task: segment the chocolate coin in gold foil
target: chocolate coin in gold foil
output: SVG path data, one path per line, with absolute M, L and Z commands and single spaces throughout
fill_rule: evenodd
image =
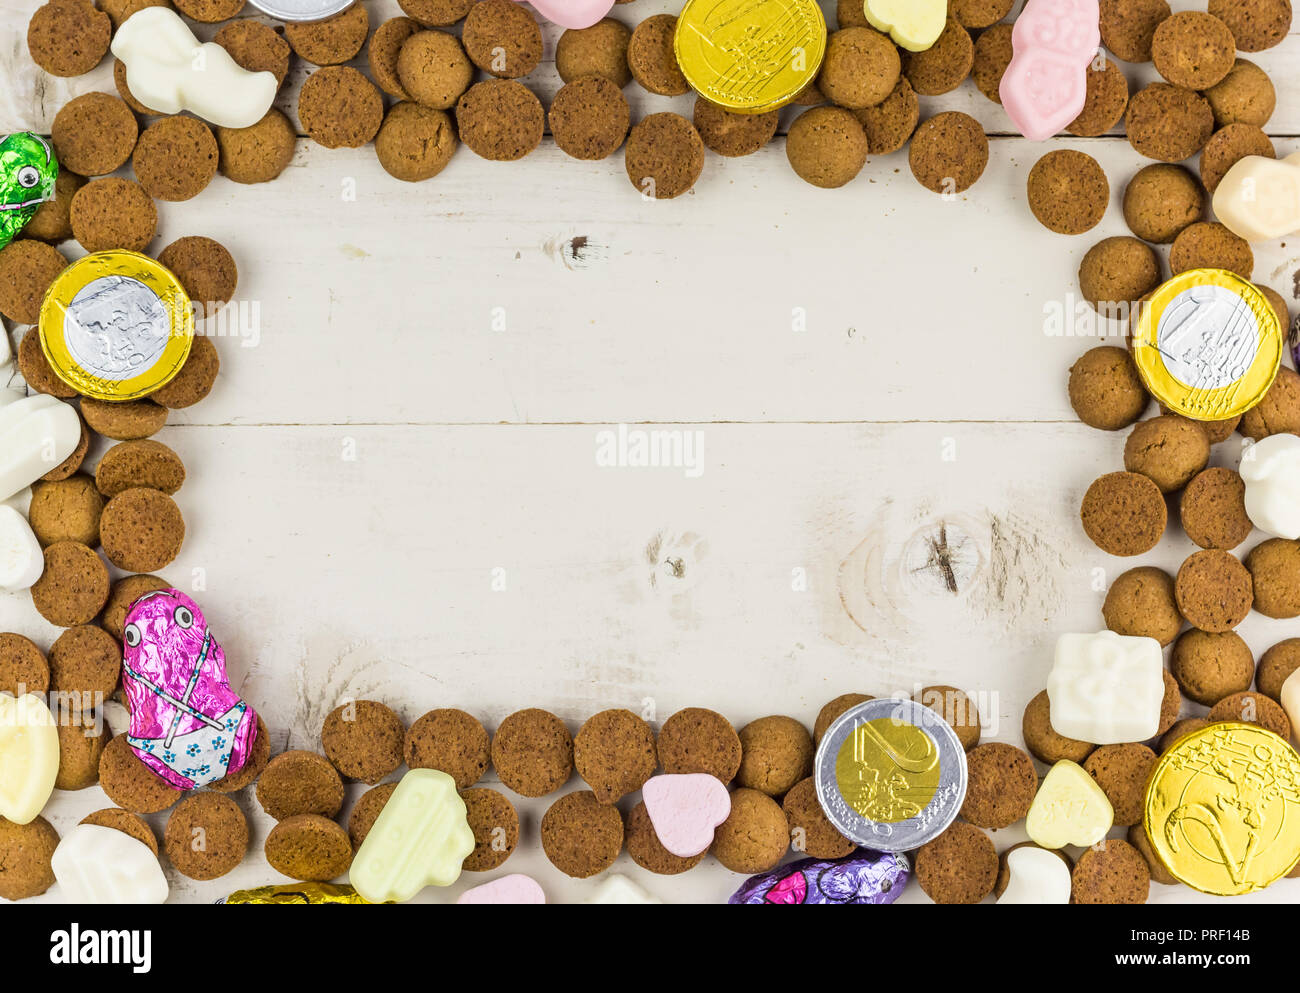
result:
M 328 904 L 368 904 L 350 885 L 307 882 L 300 882 L 291 884 L 271 885 L 235 892 L 218 902 L 229 905 L 242 904 L 276 904 L 299 905 Z
M 816 0 L 688 0 L 678 18 L 673 47 L 679 66 L 690 85 L 703 97 L 725 109 L 739 113 L 764 113 L 789 103 L 817 76 L 826 50 L 827 32 L 824 18 Z
M 1218 895 L 1237 895 L 1259 890 L 1287 874 L 1300 858 L 1300 756 L 1285 739 L 1255 724 L 1218 723 L 1185 736 L 1166 751 L 1154 767 L 1146 791 L 1143 822 L 1154 852 L 1174 877 L 1199 891 Z

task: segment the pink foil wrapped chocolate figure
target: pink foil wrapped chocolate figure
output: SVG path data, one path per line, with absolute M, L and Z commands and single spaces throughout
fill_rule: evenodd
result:
M 582 29 L 594 25 L 607 15 L 614 4 L 614 0 L 528 0 L 531 4 L 544 18 L 562 27 L 570 29 Z
M 1029 0 L 1012 28 L 1013 57 L 1001 81 L 999 92 L 1004 107 L 1021 134 L 1032 140 L 1044 140 L 1062 131 L 1078 117 L 1085 105 L 1089 64 L 1097 57 L 1100 43 L 1098 0 Z
M 241 769 L 249 757 L 257 733 L 255 712 L 230 688 L 223 651 L 209 630 L 197 603 L 176 589 L 148 593 L 133 603 L 125 617 L 123 685 L 131 714 L 127 739 L 134 752 L 153 772 L 179 790 L 190 790 L 222 778 Z

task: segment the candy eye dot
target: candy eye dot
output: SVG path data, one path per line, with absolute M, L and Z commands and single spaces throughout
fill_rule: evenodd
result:
M 34 166 L 26 166 L 18 171 L 17 178 L 20 185 L 25 188 L 32 188 L 39 182 L 39 172 Z
M 138 647 L 141 641 L 141 636 L 138 628 L 133 624 L 127 625 L 124 631 L 124 642 L 129 647 Z
M 175 621 L 178 626 L 183 629 L 187 629 L 191 628 L 194 622 L 194 618 L 191 609 L 181 606 L 176 609 L 174 616 Z

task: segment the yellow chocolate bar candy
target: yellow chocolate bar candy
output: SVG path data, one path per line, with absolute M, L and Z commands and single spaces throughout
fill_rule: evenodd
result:
M 408 901 L 427 885 L 449 886 L 459 878 L 463 861 L 475 847 L 474 835 L 468 824 L 466 806 L 457 791 L 455 781 L 446 773 L 430 769 L 413 769 L 404 776 L 380 814 L 352 862 L 348 881 L 364 899 L 372 903 Z
M 40 697 L 33 694 L 15 697 L 7 693 L 0 693 L 0 816 L 18 825 L 28 824 L 40 814 L 53 790 L 58 771 L 60 751 L 57 729 L 53 715 Z
M 945 28 L 948 8 L 947 0 L 864 0 L 864 13 L 869 23 L 878 30 L 889 35 L 895 43 L 912 52 L 926 51 L 933 46 Z
M 1032 840 L 1044 848 L 1057 849 L 1070 845 L 1088 847 L 1102 840 L 1113 825 L 1114 813 L 1112 805 L 1099 785 L 1082 767 L 1072 761 L 1061 760 L 1050 769 L 1039 788 L 1026 819 L 1026 830 Z

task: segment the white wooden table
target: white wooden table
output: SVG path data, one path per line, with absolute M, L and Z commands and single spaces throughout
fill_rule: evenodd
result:
M 1045 334 L 1044 309 L 1074 306 L 1079 258 L 1101 237 L 1126 233 L 1118 200 L 1143 161 L 1121 137 L 1027 143 L 969 81 L 957 94 L 922 101 L 923 116 L 954 107 L 972 112 L 993 136 L 988 171 L 971 191 L 947 203 L 912 180 L 904 153 L 875 159 L 841 191 L 808 187 L 788 169 L 782 137 L 748 159 L 709 158 L 695 190 L 673 202 L 644 202 L 626 179 L 621 153 L 597 164 L 568 159 L 549 141 L 519 164 L 487 163 L 463 147 L 436 180 L 407 186 L 380 170 L 372 148 L 331 152 L 302 139 L 292 165 L 275 183 L 249 188 L 218 179 L 192 202 L 161 205 L 156 250 L 185 234 L 211 235 L 234 252 L 245 314 L 258 307 L 257 335 L 218 340 L 223 372 L 210 399 L 175 416 L 159 438 L 182 454 L 190 476 L 178 499 L 190 528 L 182 555 L 163 575 L 195 593 L 227 651 L 237 688 L 265 715 L 275 748 L 318 748 L 321 719 L 345 696 L 382 699 L 411 721 L 432 707 L 464 707 L 491 726 L 519 707 L 550 708 L 573 727 L 603 707 L 627 707 L 663 718 L 685 705 L 714 707 L 739 724 L 775 712 L 811 722 L 824 701 L 849 690 L 881 694 L 947 682 L 977 695 L 992 739 L 1019 744 L 1022 707 L 1044 686 L 1057 634 L 1101 627 L 1100 605 L 1110 579 L 1139 563 L 1174 569 L 1193 548 L 1174 525 L 1159 549 L 1134 561 L 1109 558 L 1089 543 L 1076 518 L 1081 494 L 1096 475 L 1122 467 L 1123 437 L 1081 426 L 1066 401 L 1067 367 L 1097 340 Z M 1099 229 L 1076 239 L 1038 226 L 1024 204 L 1025 175 L 1041 153 L 1065 145 L 1093 154 L 1111 177 L 1112 206 Z M 22 38 L 35 0 L 0 0 L 5 32 L 0 130 L 43 129 L 70 93 L 112 88 L 110 60 L 85 78 L 56 82 L 32 67 Z M 599 433 L 621 425 L 703 434 L 703 472 L 598 465 Z M 1253 58 L 1275 79 L 1280 103 L 1270 125 L 1280 156 L 1300 148 L 1300 37 Z M 199 885 L 169 871 L 175 900 L 210 900 L 237 888 L 281 881 L 260 854 L 271 820 L 244 794 L 254 833 L 249 858 L 229 877 Z M 682 877 L 652 877 L 621 856 L 617 867 L 665 901 L 721 901 L 741 881 L 712 860 Z M 594 883 L 569 880 L 547 863 L 536 839 L 546 800 L 520 802 L 524 841 L 505 869 L 534 873 L 555 903 L 581 900 Z M 1278 243 L 1256 247 L 1256 278 L 1290 297 L 1298 252 Z M 47 645 L 57 636 L 24 594 L 0 598 L 0 624 Z M 61 831 L 108 802 L 98 788 L 56 795 L 46 814 Z M 1254 616 L 1242 629 L 1257 654 L 1298 627 Z M 940 525 L 952 546 L 957 592 L 926 561 Z M 528 80 L 546 101 L 559 85 L 551 59 L 558 30 L 546 26 L 547 58 Z M 692 109 L 692 98 L 655 98 L 629 85 L 633 113 Z M 668 578 L 652 549 L 692 548 L 684 580 Z M 627 23 L 679 6 L 671 0 L 640 0 L 613 13 Z M 1152 884 L 1152 903 L 1201 899 L 1191 889 Z M 367 0 L 373 26 L 399 12 L 395 0 Z M 280 103 L 291 112 L 306 68 L 298 62 Z M 1300 883 L 1285 882 L 1251 899 L 1295 900 Z M 1236 465 L 1236 442 L 1217 446 L 1215 463 Z M 439 901 L 493 875 L 468 874 Z M 1024 837 L 1014 828 L 995 835 L 999 850 Z M 1125 65 L 1135 88 L 1154 71 Z

